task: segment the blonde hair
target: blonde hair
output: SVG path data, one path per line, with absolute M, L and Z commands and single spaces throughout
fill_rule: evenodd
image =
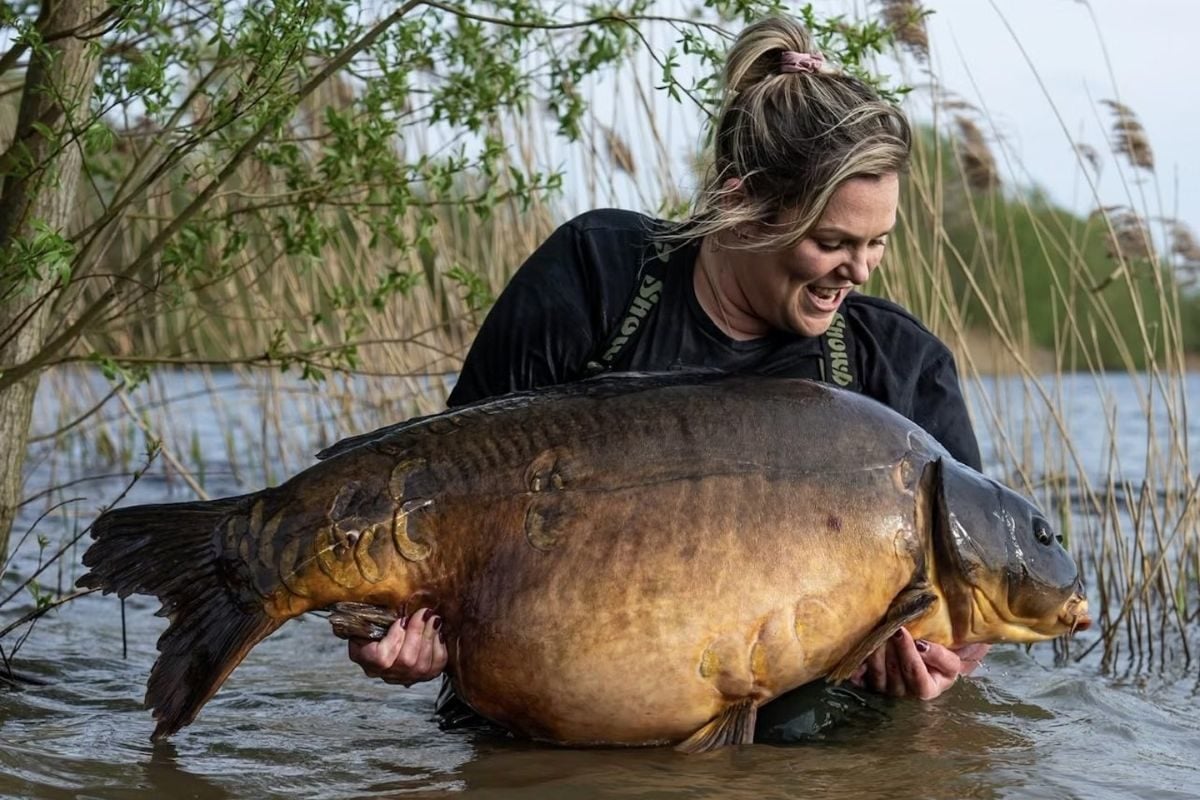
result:
M 911 131 L 904 114 L 862 81 L 825 63 L 812 71 L 782 72 L 783 52 L 815 53 L 810 33 L 796 20 L 782 16 L 765 19 L 747 27 L 730 47 L 723 76 L 723 100 L 716 120 L 712 163 L 690 215 L 674 228 L 673 237 L 693 238 L 724 232 L 746 223 L 756 223 L 757 236 L 742 240 L 741 246 L 756 249 L 777 249 L 794 245 L 816 225 L 835 191 L 850 178 L 900 173 L 906 168 L 911 147 Z M 778 221 L 784 209 L 796 209 L 796 216 L 785 224 Z M 740 190 L 725 187 L 730 178 L 741 179 Z

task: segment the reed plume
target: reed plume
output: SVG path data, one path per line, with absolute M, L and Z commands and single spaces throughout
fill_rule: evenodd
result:
M 962 164 L 963 172 L 970 187 L 976 191 L 985 192 L 998 188 L 1001 184 L 994 157 L 980 129 L 968 117 L 958 116 L 956 120 L 959 135 L 956 141 L 957 151 Z
M 881 17 L 886 26 L 893 31 L 896 40 L 918 58 L 927 61 L 929 53 L 929 43 L 928 34 L 925 24 L 925 18 L 930 13 L 920 3 L 913 0 L 882 0 Z
M 1089 164 L 1096 175 L 1099 175 L 1101 168 L 1101 163 L 1098 151 L 1092 146 L 1085 143 L 1076 143 L 1075 148 L 1079 155 Z
M 1171 230 L 1171 253 L 1181 257 L 1184 262 L 1200 264 L 1200 243 L 1196 240 L 1189 227 L 1181 221 L 1174 221 Z
M 1148 226 L 1143 218 L 1132 209 L 1122 206 L 1110 206 L 1099 209 L 1092 214 L 1093 218 L 1104 217 L 1108 219 L 1111 229 L 1106 239 L 1106 245 L 1109 257 L 1115 260 L 1146 260 L 1155 258 L 1155 251 Z
M 631 176 L 636 175 L 636 164 L 630 147 L 620 135 L 611 127 L 603 126 L 603 131 L 608 149 L 610 159 L 615 166 Z
M 1116 152 L 1124 154 L 1134 166 L 1150 171 L 1154 171 L 1154 158 L 1148 135 L 1135 114 L 1128 106 L 1113 100 L 1102 100 L 1113 112 L 1115 119 L 1113 126 L 1113 147 Z

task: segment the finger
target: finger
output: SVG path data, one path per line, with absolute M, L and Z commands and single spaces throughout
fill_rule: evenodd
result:
M 991 649 L 990 644 L 974 644 L 959 648 L 953 651 L 959 658 L 961 662 L 959 670 L 959 674 L 964 675 L 969 675 L 978 667 Z
M 377 642 L 358 643 L 351 641 L 348 645 L 348 655 L 351 661 L 359 665 L 367 676 L 372 678 L 379 677 L 381 671 L 384 667 Z
M 439 616 L 432 616 L 425 627 L 422 636 L 421 648 L 415 670 L 416 675 L 425 680 L 436 676 L 432 666 L 434 655 L 435 644 L 442 621 Z
M 866 663 L 867 668 L 864 679 L 866 686 L 877 693 L 884 693 L 887 688 L 886 657 L 887 643 L 879 647 L 868 656 Z
M 445 641 L 445 631 L 444 626 L 438 631 L 438 635 L 433 644 L 433 649 L 432 670 L 434 674 L 439 674 L 445 671 L 448 661 L 448 651 Z
M 349 645 L 349 658 L 359 664 L 370 677 L 378 677 L 381 672 L 390 668 L 402 646 L 406 636 L 405 621 L 401 619 L 391 625 L 383 638 L 377 641 L 360 641 L 350 640 Z
M 431 613 L 428 609 L 423 608 L 416 611 L 408 621 L 406 627 L 406 635 L 402 646 L 398 651 L 393 665 L 398 669 L 409 675 L 413 674 L 422 657 L 421 650 L 427 643 L 425 632 Z
M 869 666 L 864 662 L 855 669 L 847 680 L 851 685 L 862 688 L 865 684 L 865 677 Z
M 906 687 L 900 652 L 901 640 L 904 634 L 902 630 L 889 639 L 884 649 L 885 653 L 884 663 L 885 679 L 884 693 L 894 697 L 904 697 Z
M 926 700 L 936 697 L 941 691 L 942 685 L 937 678 L 937 673 L 932 673 L 923 658 L 929 646 L 926 642 L 916 643 L 910 633 L 905 631 L 903 637 L 897 640 L 895 647 L 895 653 L 899 670 L 903 696 L 908 696 Z
M 364 653 L 373 652 L 375 656 L 374 664 L 379 668 L 385 670 L 390 668 L 401 649 L 407 637 L 406 620 L 400 619 L 390 626 L 384 637 L 376 642 L 373 651 L 370 644 L 363 646 Z
M 921 657 L 928 671 L 933 672 L 950 679 L 956 678 L 964 666 L 960 657 L 956 652 L 938 644 L 921 641 L 918 645 Z

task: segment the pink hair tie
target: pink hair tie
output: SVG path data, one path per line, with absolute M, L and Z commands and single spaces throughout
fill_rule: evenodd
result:
M 818 73 L 825 62 L 823 55 L 819 53 L 804 53 L 793 51 L 781 51 L 780 73 Z

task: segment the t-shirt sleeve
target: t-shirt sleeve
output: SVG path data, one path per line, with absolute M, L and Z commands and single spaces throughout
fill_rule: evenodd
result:
M 912 419 L 928 432 L 959 461 L 977 470 L 982 470 L 980 450 L 968 412 L 953 357 L 946 350 L 920 372 L 916 385 L 912 408 Z
M 486 316 L 472 344 L 447 404 L 452 407 L 507 393 L 558 384 L 575 379 L 596 345 L 596 313 L 589 301 L 588 253 L 575 226 L 568 222 L 557 229 L 519 268 Z
M 927 431 L 956 459 L 978 471 L 982 467 L 979 447 L 966 405 L 953 354 L 945 344 L 900 307 L 882 299 L 863 296 L 847 300 L 853 313 L 848 317 L 857 350 L 856 360 L 863 376 L 864 392 L 887 405 Z

